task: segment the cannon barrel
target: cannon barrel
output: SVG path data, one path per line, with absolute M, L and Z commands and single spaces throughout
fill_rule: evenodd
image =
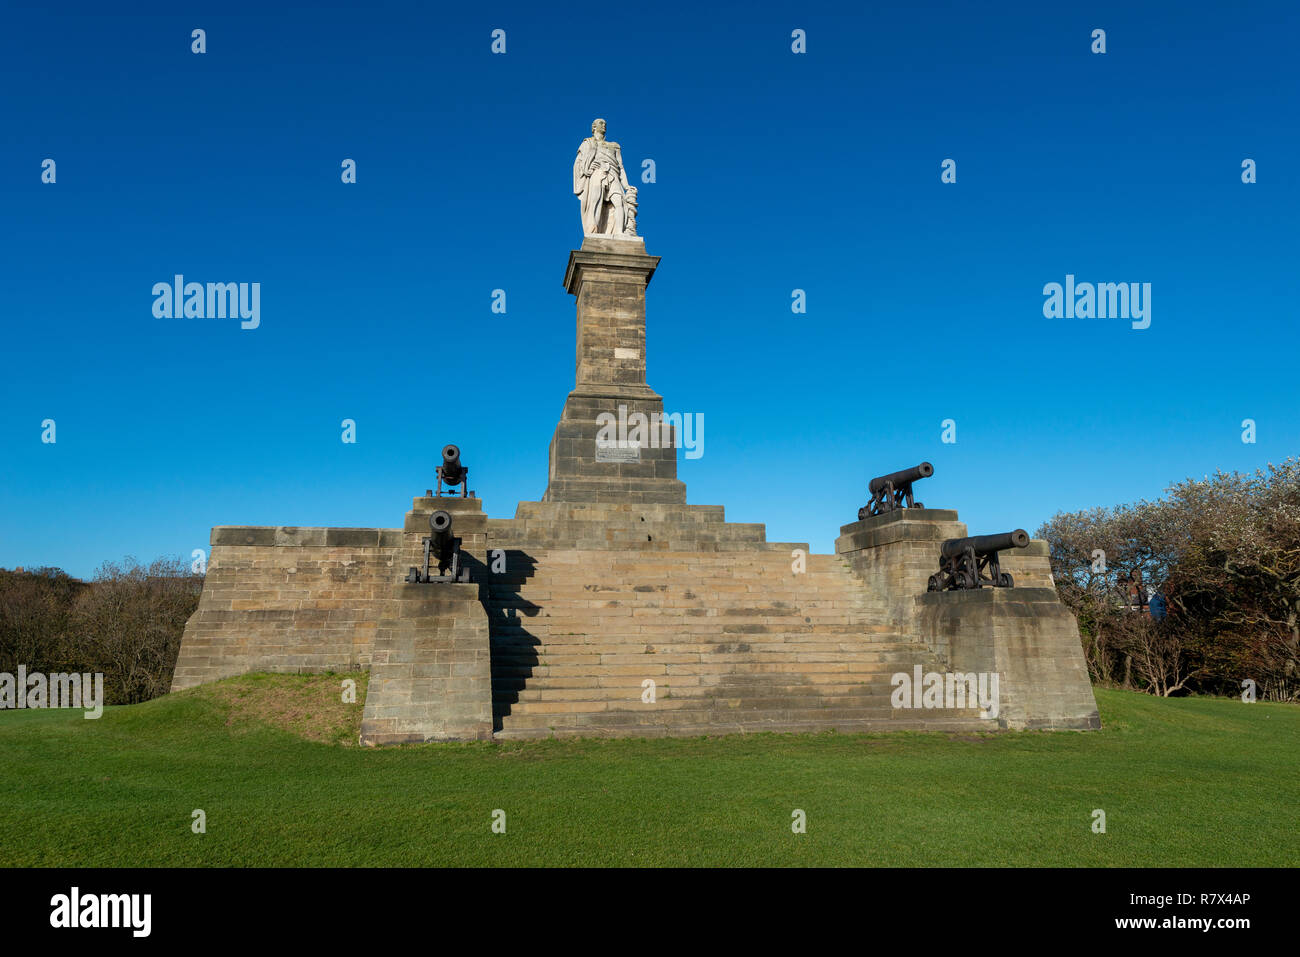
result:
M 451 486 L 458 485 L 464 477 L 465 470 L 460 461 L 460 451 L 457 445 L 449 444 L 442 449 L 442 457 L 443 461 L 441 474 L 443 482 Z
M 952 559 L 963 553 L 967 547 L 971 547 L 978 557 L 1015 548 L 1023 548 L 1028 546 L 1030 540 L 1028 535 L 1022 528 L 1009 532 L 946 540 L 941 547 L 941 555 L 943 559 Z
M 927 478 L 933 475 L 934 469 L 931 463 L 923 462 L 914 467 L 871 479 L 869 483 L 870 493 L 874 496 L 878 495 L 887 485 L 891 485 L 896 489 L 921 479 Z
M 450 542 L 452 535 L 452 517 L 449 512 L 440 509 L 432 512 L 429 517 L 429 522 L 432 534 L 432 539 L 435 546 L 441 547 Z

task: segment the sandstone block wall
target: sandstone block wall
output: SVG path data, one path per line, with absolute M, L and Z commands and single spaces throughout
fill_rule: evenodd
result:
M 438 507 L 453 513 L 453 532 L 462 539 L 463 555 L 473 574 L 481 569 L 486 543 L 486 520 L 480 498 L 416 497 L 402 529 L 225 526 L 213 528 L 206 580 L 198 608 L 185 627 L 172 684 L 172 691 L 253 671 L 312 673 L 368 669 L 381 609 L 393 586 L 404 580 L 410 567 L 423 565 L 422 538 L 429 535 L 428 515 Z
M 206 577 L 198 608 L 185 627 L 172 685 L 172 691 L 252 671 L 289 672 L 347 671 L 368 667 L 378 619 L 378 605 L 399 575 L 402 531 L 387 529 L 222 526 L 213 529 Z
M 489 547 L 520 548 L 624 549 L 634 551 L 694 550 L 705 551 L 805 549 L 807 545 L 790 545 L 766 542 L 764 524 L 726 522 L 723 506 L 672 504 L 618 504 L 612 503 L 520 502 L 514 519 L 488 519 Z
M 424 583 L 393 586 L 378 621 L 360 737 L 365 746 L 440 740 L 467 740 L 491 738 L 493 728 L 491 659 L 488 618 L 479 596 L 478 584 Z
M 945 539 L 967 536 L 966 525 L 958 520 L 956 511 L 933 509 L 902 509 L 843 526 L 836 542 L 836 552 L 848 561 L 852 570 L 884 606 L 888 622 L 904 633 L 916 634 L 914 597 L 926 591 L 929 577 L 938 570 L 939 549 Z

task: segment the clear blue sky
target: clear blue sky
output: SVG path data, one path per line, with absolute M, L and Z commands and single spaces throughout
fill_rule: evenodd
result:
M 574 304 L 561 285 L 568 252 L 582 240 L 569 169 L 594 116 L 604 116 L 634 174 L 653 157 L 658 182 L 641 185 L 640 232 L 662 262 L 648 292 L 648 378 L 671 410 L 705 415 L 705 456 L 680 465 L 691 503 L 726 505 L 729 520 L 767 523 L 769 538 L 826 550 L 865 499 L 868 477 L 928 459 L 937 467 L 922 500 L 958 510 L 974 533 L 1035 526 L 1055 512 L 1157 496 L 1169 483 L 1220 468 L 1250 470 L 1300 451 L 1296 365 L 1300 342 L 1297 13 L 1295 3 L 772 4 L 728 4 L 113 4 L 7 5 L 0 17 L 0 305 L 5 323 L 0 415 L 0 567 L 55 565 L 86 576 L 104 559 L 191 553 L 217 524 L 399 526 L 413 496 L 432 486 L 439 446 L 459 442 L 489 515 L 504 517 L 545 490 L 548 444 L 574 375 Z M 192 280 L 261 282 L 261 325 L 153 318 L 151 286 L 178 273 Z M 1043 318 L 1043 286 L 1070 273 L 1082 281 L 1152 283 L 1152 324 Z M 792 289 L 807 290 L 808 314 L 791 314 Z M 358 183 L 340 183 L 342 159 L 357 160 Z M 1107 54 L 1090 53 L 1092 29 L 1107 30 Z M 1242 159 L 1257 160 L 1258 184 L 1241 183 Z M 190 53 L 193 28 L 207 30 L 207 54 Z M 506 29 L 507 54 L 490 53 L 492 29 Z M 957 160 L 957 184 L 939 182 L 943 159 Z M 807 54 L 790 52 L 792 29 L 807 30 Z M 490 312 L 492 289 L 507 290 L 507 314 Z M 57 421 L 57 444 L 41 444 L 41 420 Z M 943 419 L 957 420 L 957 444 L 940 443 Z M 342 419 L 357 421 L 357 444 L 340 442 Z M 1257 421 L 1257 444 L 1241 442 L 1242 419 Z M 43 159 L 57 161 L 57 183 L 41 183 Z

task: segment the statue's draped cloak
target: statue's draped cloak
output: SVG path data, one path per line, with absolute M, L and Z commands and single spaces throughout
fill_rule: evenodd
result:
M 600 149 L 595 137 L 584 139 L 578 150 L 573 169 L 573 193 L 580 198 L 580 212 L 585 235 L 598 235 L 603 208 L 613 190 L 622 191 L 618 176 L 614 176 L 614 183 L 606 187 L 605 177 L 598 169 L 587 175 L 593 159 Z M 621 166 L 621 155 L 617 144 L 610 144 L 608 148 L 615 162 Z

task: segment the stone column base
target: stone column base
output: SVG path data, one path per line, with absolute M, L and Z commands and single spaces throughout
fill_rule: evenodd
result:
M 491 739 L 493 727 L 489 627 L 487 615 L 479 598 L 479 585 L 470 583 L 398 584 L 385 604 L 376 633 L 367 695 L 359 738 L 365 746 L 445 740 Z
M 569 394 L 549 449 L 548 486 L 542 500 L 548 502 L 612 502 L 643 504 L 683 504 L 686 500 L 685 483 L 677 479 L 677 430 L 671 426 L 645 430 L 642 443 L 613 448 L 598 447 L 597 438 L 601 431 L 600 415 L 607 414 L 617 420 L 637 422 L 633 417 L 641 414 L 648 421 L 659 423 L 663 410 L 663 399 L 648 389 L 638 392 L 609 389 L 603 395 L 593 391 L 575 391 Z

